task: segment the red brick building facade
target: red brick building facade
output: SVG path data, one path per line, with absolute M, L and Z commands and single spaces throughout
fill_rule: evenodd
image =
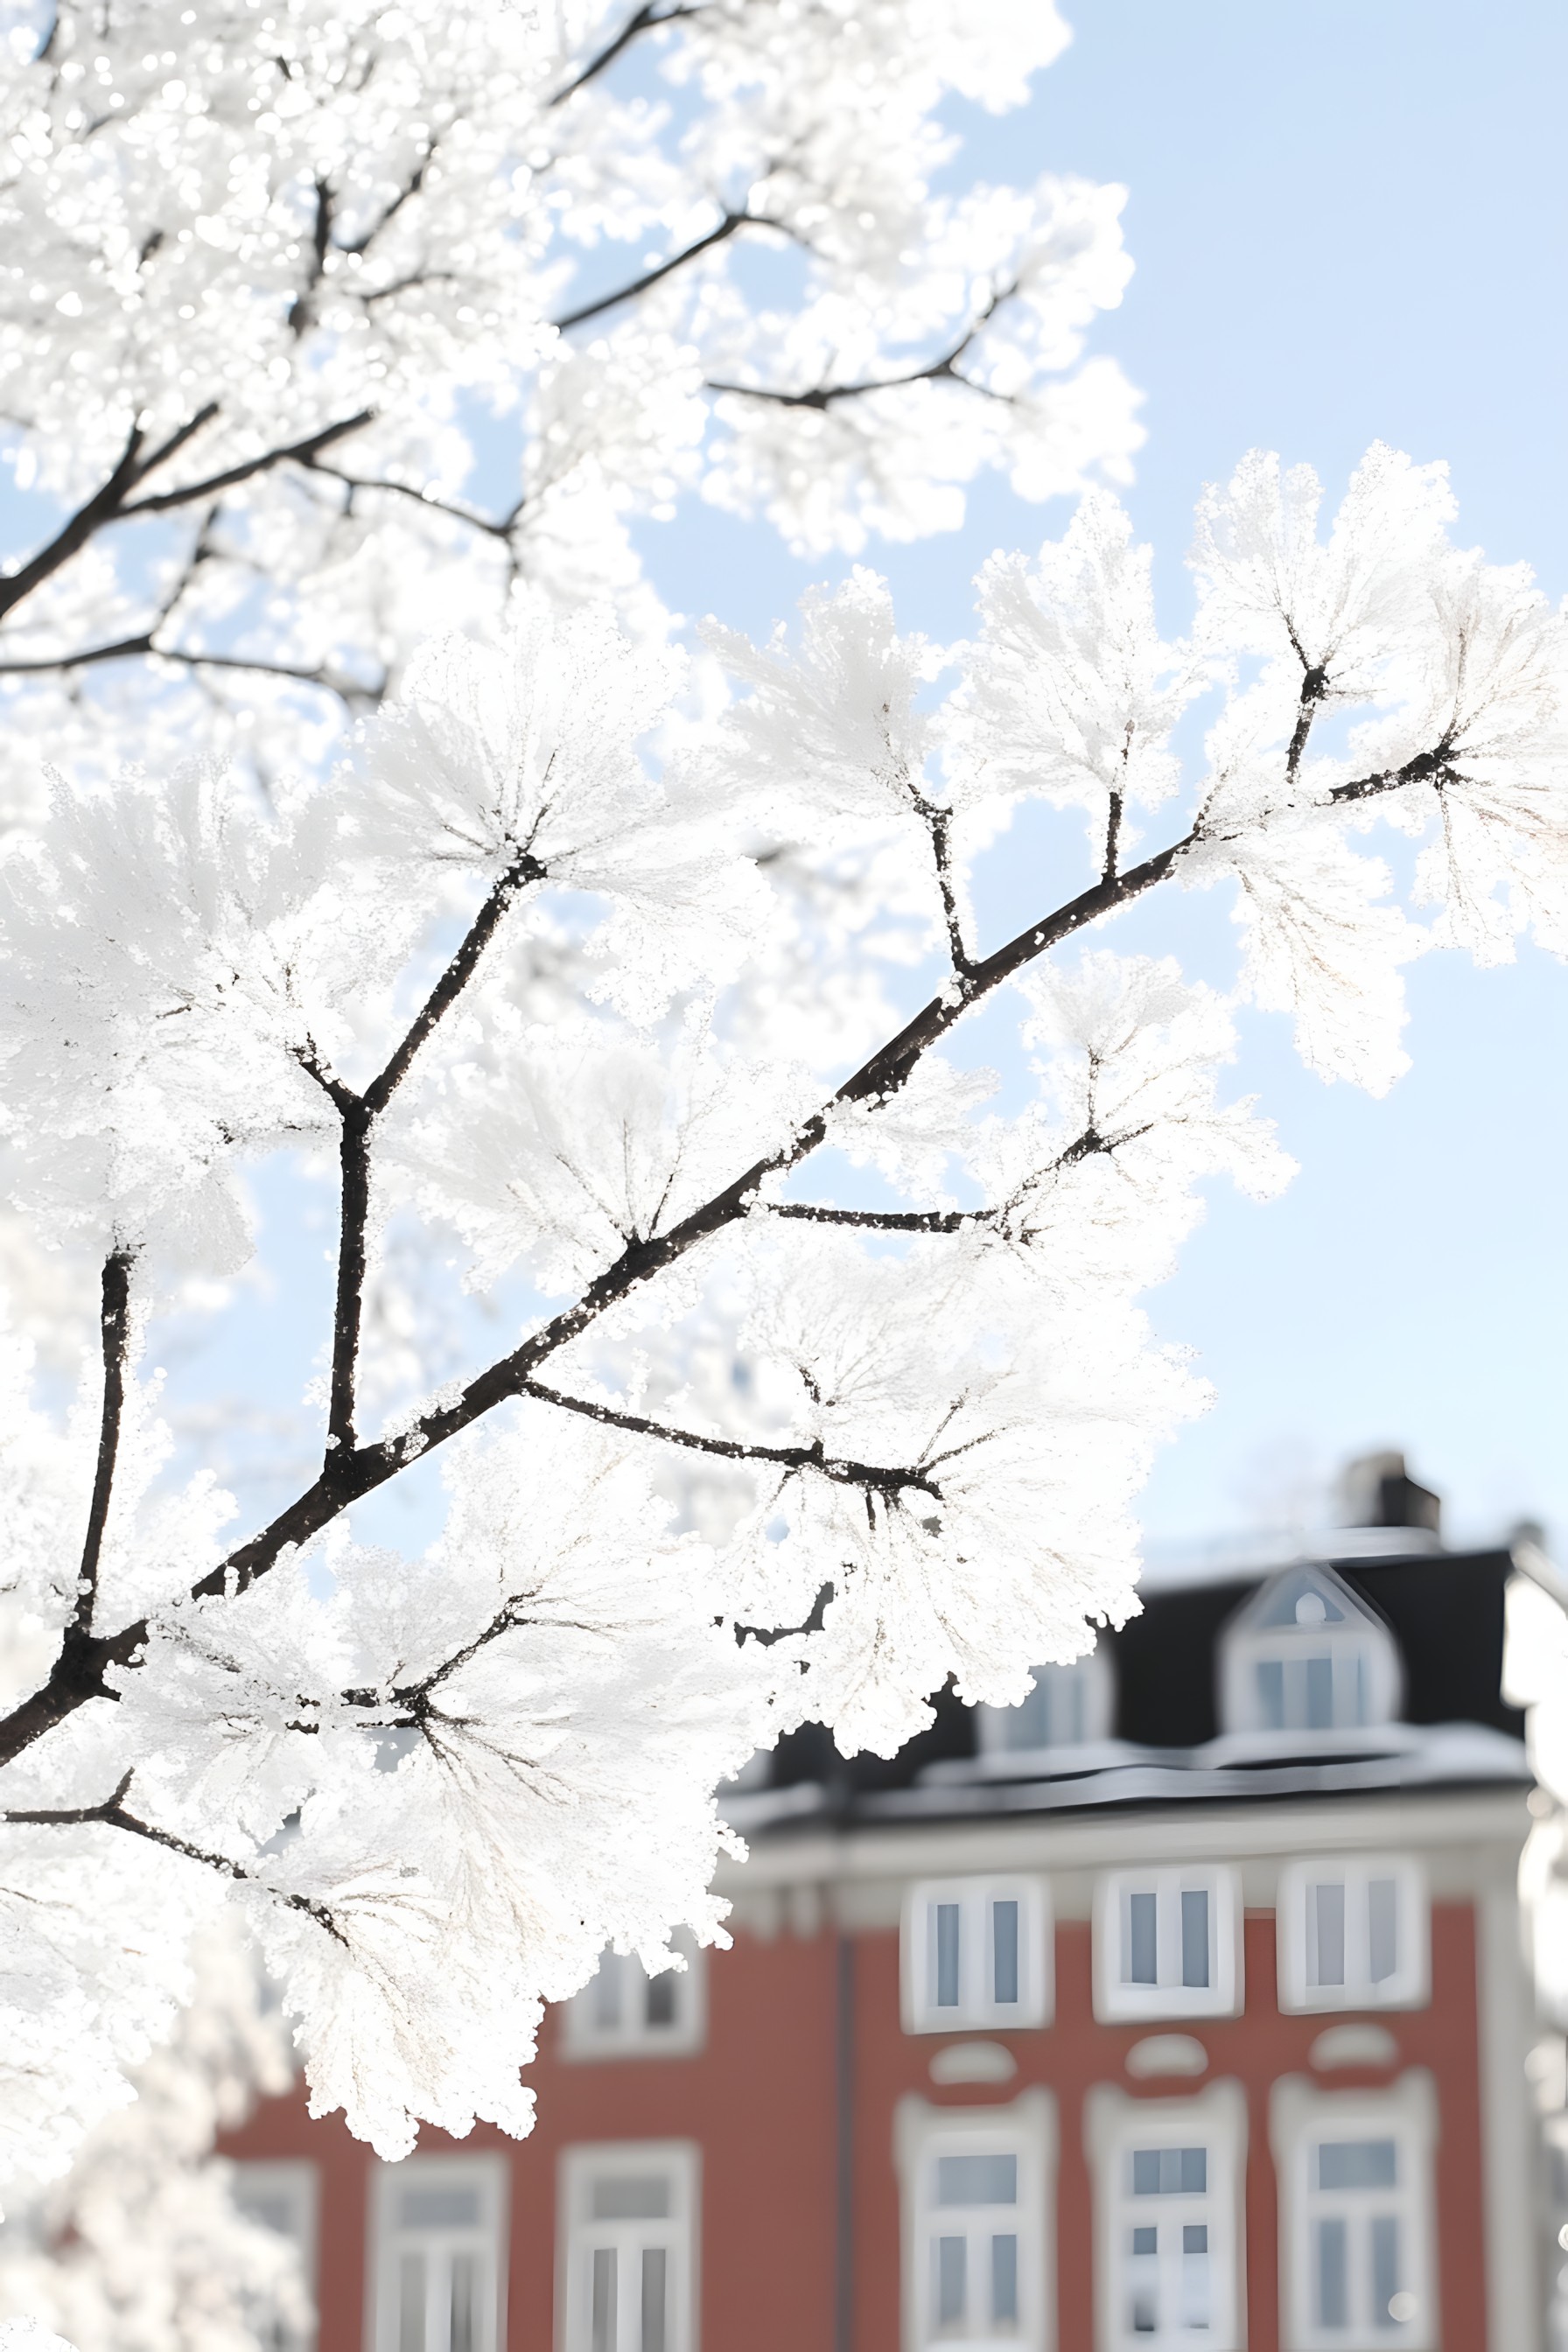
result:
M 1531 1791 L 1519 1718 L 1501 1695 L 1508 1554 L 1449 1555 L 1392 1533 L 1353 1557 L 1151 1593 L 1146 1613 L 1079 1668 L 1050 1671 L 1025 1707 L 992 1717 L 942 1701 L 934 1728 L 891 1766 L 839 1763 L 803 1733 L 727 1803 L 752 1852 L 730 1874 L 734 1947 L 655 1980 L 620 1960 L 551 2021 L 535 2071 L 540 2122 L 530 2140 L 427 2138 L 404 2166 L 382 2167 L 335 2122 L 310 2123 L 300 2096 L 267 2105 L 232 2142 L 245 2195 L 302 2239 L 331 2352 L 900 2352 L 1008 2343 L 1026 2352 L 1130 2352 L 1138 2346 L 1258 2352 L 1542 2352 L 1552 2221 L 1526 2063 L 1536 2036 L 1515 1889 Z

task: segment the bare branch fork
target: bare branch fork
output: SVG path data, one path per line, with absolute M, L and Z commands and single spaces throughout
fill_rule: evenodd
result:
M 790 1214 L 795 1205 L 763 1202 L 763 1182 L 796 1165 L 825 1140 L 832 1110 L 850 1103 L 876 1106 L 900 1090 L 921 1058 L 975 1004 L 1039 956 L 1152 890 L 1206 837 L 1201 816 L 1184 836 L 1132 866 L 1105 877 L 946 982 L 897 1034 L 879 1047 L 790 1139 L 664 1233 L 633 1239 L 573 1304 L 469 1381 L 453 1401 L 432 1409 L 406 1433 L 362 1445 L 354 1440 L 353 1406 L 368 1209 L 370 1130 L 437 1023 L 458 999 L 519 889 L 546 872 L 525 850 L 503 874 L 405 1036 L 372 1086 L 357 1095 L 303 1052 L 300 1061 L 334 1100 L 344 1118 L 344 1215 L 334 1329 L 331 1444 L 322 1472 L 284 1511 L 192 1587 L 192 1600 L 233 1596 L 421 1455 L 534 1386 L 542 1366 L 605 1312 L 699 1246 L 760 1209 Z M 86 1636 L 58 1660 L 46 1683 L 0 1723 L 0 1764 L 9 1760 L 91 1698 L 110 1695 L 105 1674 L 137 1658 L 151 1631 L 144 1618 L 110 1637 Z M 1440 787 L 1454 775 L 1447 741 L 1401 766 L 1337 786 L 1329 798 L 1338 803 L 1367 800 L 1424 781 Z M 645 1433 L 709 1450 L 705 1441 L 650 1423 Z M 601 1408 L 552 1391 L 551 1402 L 600 1418 Z M 909 1473 L 877 1472 L 881 1487 L 918 1482 Z M 825 1471 L 826 1465 L 806 1458 L 797 1467 Z M 839 1477 L 870 1466 L 842 1464 Z
M 2 1818 L 9 1824 L 20 1826 L 82 1826 L 100 1824 L 136 1835 L 241 1883 L 257 1884 L 282 1905 L 308 1915 L 340 1944 L 346 1940 L 328 1907 L 301 1894 L 277 1889 L 231 1857 L 203 1848 L 129 1811 L 124 1805 L 134 1774 L 128 1769 L 111 1795 L 98 1805 L 71 1808 L 7 1810 Z

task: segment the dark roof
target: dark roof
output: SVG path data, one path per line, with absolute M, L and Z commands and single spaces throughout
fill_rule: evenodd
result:
M 840 1757 L 824 1727 L 808 1724 L 778 1744 L 765 1787 L 725 1801 L 725 1812 L 749 1835 L 832 1818 L 884 1822 L 1182 1801 L 1321 1795 L 1329 1791 L 1528 1782 L 1522 1714 L 1502 1697 L 1505 1587 L 1516 1566 L 1508 1549 L 1457 1553 L 1414 1546 L 1402 1555 L 1336 1557 L 1331 1545 L 1319 1557 L 1391 1631 L 1404 1664 L 1404 1729 L 1394 1738 L 1374 1729 L 1348 1754 L 1342 1734 L 1331 1748 L 1301 1734 L 1297 1751 L 1282 1755 L 1278 1740 L 1255 1756 L 1201 1754 L 1219 1734 L 1216 1698 L 1219 1639 L 1226 1625 L 1274 1573 L 1278 1564 L 1144 1591 L 1142 1614 L 1100 1637 L 1115 1660 L 1117 1751 L 1084 1759 L 1087 1769 L 1042 1771 L 1020 1759 L 1016 1769 L 964 1770 L 978 1753 L 976 1714 L 947 1689 L 934 1696 L 935 1721 L 893 1759 Z

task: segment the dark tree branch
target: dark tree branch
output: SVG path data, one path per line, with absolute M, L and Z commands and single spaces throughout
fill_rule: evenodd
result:
M 716 393 L 728 393 L 780 405 L 825 411 L 839 402 L 927 381 L 950 380 L 985 397 L 1006 400 L 1007 396 L 957 373 L 957 363 L 1001 305 L 1019 290 L 1015 283 L 998 289 L 951 349 L 937 360 L 898 374 L 850 383 L 829 383 L 796 393 L 721 380 L 708 380 L 705 389 Z
M 870 1465 L 827 1455 L 820 1438 L 808 1444 L 776 1446 L 694 1433 L 599 1402 L 570 1395 L 531 1378 L 521 1384 L 521 1392 L 608 1426 L 659 1439 L 679 1446 L 731 1460 L 773 1465 L 792 1473 L 815 1471 L 836 1483 L 859 1487 L 892 1499 L 905 1490 L 915 1490 L 940 1500 L 940 1492 L 926 1471 Z
M 900 1212 L 849 1209 L 825 1204 L 789 1202 L 768 1202 L 768 1213 L 784 1219 L 888 1233 L 950 1234 L 974 1225 L 993 1223 L 1000 1213 L 994 1209 Z
M 706 251 L 729 239 L 745 226 L 780 226 L 744 213 L 726 212 L 718 226 L 689 247 L 635 280 L 563 316 L 552 322 L 563 333 L 623 303 L 637 298 Z
M 955 973 L 963 978 L 974 969 L 963 940 L 951 858 L 951 810 L 930 801 L 917 791 L 913 794 L 913 805 L 927 829 L 931 840 L 935 873 L 942 907 L 950 954 Z
M 637 9 L 620 32 L 547 101 L 551 110 L 562 104 L 604 72 L 636 38 L 646 31 L 704 13 L 700 7 L 681 5 L 657 13 L 650 1 Z
M 121 520 L 170 509 L 200 501 L 278 466 L 290 461 L 308 465 L 317 454 L 367 425 L 373 418 L 375 411 L 366 408 L 347 418 L 341 419 L 292 444 L 279 446 L 197 482 L 122 504 L 113 520 Z
M 386 1064 L 362 1094 L 328 1070 L 310 1043 L 297 1052 L 300 1065 L 331 1099 L 340 1115 L 340 1235 L 329 1409 L 327 1480 L 336 1480 L 356 1448 L 356 1392 L 370 1224 L 373 1136 L 374 1126 L 433 1031 L 467 986 L 520 890 L 544 877 L 544 868 L 529 850 L 519 850 L 491 888 L 469 929 Z
M 277 1901 L 310 1916 L 340 1943 L 346 1941 L 330 1910 L 303 1895 L 279 1891 L 231 1857 L 211 1852 L 128 1812 L 123 1804 L 134 1774 L 128 1769 L 111 1796 L 97 1806 L 58 1809 L 10 1810 L 3 1815 L 7 1823 L 16 1825 L 62 1826 L 106 1825 L 142 1838 L 239 1882 L 259 1885 Z
M 877 1104 L 900 1090 L 921 1057 L 971 1009 L 1020 970 L 1085 928 L 1133 902 L 1167 878 L 1187 853 L 1206 837 L 1202 818 L 1184 836 L 1111 878 L 1103 877 L 973 964 L 957 986 L 947 985 L 843 1082 L 828 1103 L 799 1126 L 791 1139 L 661 1234 L 634 1239 L 586 1287 L 581 1297 L 470 1381 L 452 1402 L 435 1406 L 405 1432 L 340 1454 L 270 1522 L 192 1587 L 190 1599 L 223 1598 L 243 1591 L 291 1549 L 307 1543 L 353 1503 L 379 1489 L 414 1461 L 526 1391 L 542 1366 L 605 1313 L 695 1249 L 762 1207 L 758 1189 L 767 1178 L 794 1167 L 826 1140 L 830 1112 L 847 1102 Z M 63 1652 L 47 1681 L 0 1722 L 0 1763 L 9 1760 L 90 1700 L 113 1696 L 107 1674 L 135 1660 L 149 1637 L 145 1618 L 109 1638 L 91 1637 L 69 1662 Z M 1400 767 L 1335 788 L 1331 799 L 1342 803 L 1372 798 L 1417 782 L 1450 782 L 1449 746 L 1446 743 Z M 378 1084 L 395 1086 L 417 1045 L 394 1055 Z M 444 975 L 425 1011 L 456 994 Z
M 158 645 L 155 628 L 132 637 L 64 656 L 0 661 L 0 675 L 37 675 L 74 670 L 122 659 L 152 656 L 194 669 L 216 669 L 265 676 L 318 687 L 347 703 L 379 701 L 384 687 L 362 686 L 334 676 L 323 667 L 311 667 Z
M 428 512 L 441 513 L 480 531 L 503 540 L 508 539 L 526 501 L 521 499 L 505 518 L 497 520 L 436 498 L 412 485 L 389 480 L 351 476 L 333 467 L 321 465 L 312 458 L 304 461 L 308 470 L 355 492 L 384 492 L 411 500 Z
M 124 1398 L 125 1371 L 129 1335 L 131 1275 L 134 1254 L 117 1248 L 106 1259 L 101 1272 L 100 1339 L 103 1381 L 100 1436 L 93 1487 L 78 1580 L 76 1604 L 66 1641 L 91 1635 L 100 1558 L 112 1491 Z
M 55 538 L 16 572 L 0 579 L 0 618 L 4 617 L 46 580 L 70 560 L 104 524 L 118 518 L 135 486 L 165 462 L 216 414 L 216 404 L 208 404 L 152 452 L 143 456 L 144 434 L 140 425 L 132 425 L 120 460 L 103 484 L 64 524 Z
M 1114 882 L 1118 869 L 1124 803 L 1122 793 L 1113 791 L 1110 795 L 1106 842 L 1101 878 L 1106 882 Z

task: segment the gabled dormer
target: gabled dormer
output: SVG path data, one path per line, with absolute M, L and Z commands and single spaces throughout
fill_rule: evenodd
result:
M 1225 1735 L 1330 1737 L 1365 1730 L 1396 1721 L 1404 1697 L 1400 1655 L 1387 1626 L 1331 1568 L 1314 1563 L 1295 1565 L 1272 1576 L 1233 1617 L 1222 1633 L 1217 1664 L 1220 1720 Z

